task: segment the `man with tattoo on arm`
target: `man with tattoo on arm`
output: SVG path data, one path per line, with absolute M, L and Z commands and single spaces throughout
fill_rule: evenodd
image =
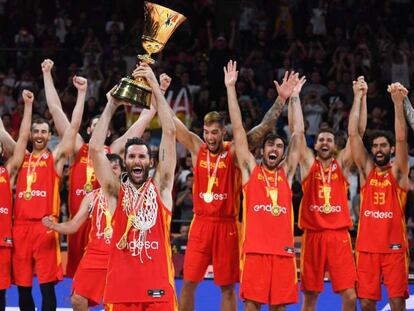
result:
M 284 154 L 286 146 L 284 140 L 272 131 L 266 134 L 261 148 L 263 156 L 262 164 L 258 165 L 253 154 L 249 152 L 246 133 L 243 127 L 240 109 L 238 105 L 235 85 L 238 75 L 235 62 L 230 61 L 224 71 L 228 97 L 229 109 L 233 130 L 235 148 L 238 162 L 242 175 L 244 201 L 243 234 L 243 253 L 240 294 L 245 303 L 245 310 L 260 310 L 261 304 L 268 304 L 272 311 L 285 310 L 287 304 L 295 303 L 299 300 L 293 237 L 293 214 L 291 185 L 300 157 L 298 150 L 299 140 L 304 139 L 303 121 L 292 124 L 293 132 L 285 159 Z M 305 81 L 303 77 L 294 88 L 291 96 L 297 98 Z M 297 110 L 301 102 L 290 100 L 289 109 Z M 276 83 L 277 90 L 281 87 Z
M 69 176 L 70 183 L 69 188 L 69 216 L 73 217 L 78 210 L 83 197 L 94 189 L 100 188 L 95 176 L 92 162 L 89 153 L 89 146 L 78 133 L 76 140 L 72 157 Z M 48 107 L 60 138 L 62 138 L 69 125 L 69 121 L 62 109 L 61 103 L 53 82 L 52 71 L 54 64 L 52 60 L 46 59 L 41 64 L 43 73 L 43 77 Z M 89 239 L 90 224 L 86 221 L 76 233 L 68 236 L 68 263 L 66 272 L 68 277 L 73 277 L 75 273 Z M 115 153 L 122 156 L 124 145 L 127 139 L 134 136 L 141 137 L 146 127 L 155 114 L 155 109 L 144 109 L 139 118 L 121 137 L 112 142 L 110 146 L 104 146 L 107 153 Z M 163 73 L 160 77 L 161 87 L 164 93 L 168 89 L 171 79 Z M 87 133 L 89 136 L 93 133 L 95 126 L 99 119 L 99 115 L 91 118 Z
M 302 183 L 303 195 L 299 213 L 299 227 L 304 230 L 301 253 L 301 289 L 305 298 L 301 310 L 308 311 L 315 310 L 319 294 L 323 291 L 325 270 L 328 270 L 332 284 L 333 291 L 341 295 L 343 310 L 356 310 L 356 296 L 355 291 L 356 273 L 350 237 L 347 230 L 353 226 L 349 211 L 347 195 L 348 183 L 347 178 L 352 162 L 352 157 L 348 138 L 346 147 L 336 155 L 335 133 L 329 129 L 324 129 L 317 134 L 314 146 L 316 157 L 311 149 L 307 147 L 305 141 L 301 140 L 302 144 L 299 150 L 301 154 L 300 167 Z M 354 83 L 354 101 L 358 101 L 361 115 L 366 115 L 366 96 L 367 86 L 363 78 L 359 76 L 358 81 Z M 356 123 L 359 134 L 362 136 L 366 126 L 366 119 L 362 119 L 360 123 Z M 303 117 L 297 118 L 302 112 L 292 116 L 294 120 L 292 124 L 303 121 Z M 298 101 L 299 97 L 292 97 L 291 101 Z M 356 95 L 363 89 L 363 96 Z
M 204 142 L 200 137 L 188 130 L 182 122 L 175 116 L 174 119 L 177 130 L 177 140 L 190 151 L 194 169 L 194 185 L 193 189 L 194 211 L 195 215 L 192 222 L 184 262 L 184 280 L 180 295 L 180 310 L 185 311 L 194 310 L 194 297 L 197 284 L 203 280 L 205 272 L 209 264 L 213 263 L 215 284 L 221 287 L 222 296 L 221 303 L 221 310 L 237 310 L 237 300 L 234 284 L 239 281 L 239 250 L 238 217 L 240 205 L 241 180 L 240 171 L 236 163 L 235 145 L 231 142 L 224 142 L 225 129 L 223 117 L 217 111 L 211 111 L 204 117 L 203 134 Z M 291 95 L 295 82 L 294 74 L 286 72 L 279 90 L 279 94 L 276 101 L 266 114 L 260 124 L 253 128 L 247 135 L 250 149 L 258 145 L 267 132 L 275 129 L 276 121 L 287 99 Z
M 159 161 L 154 177 L 149 178 L 149 170 L 152 163 L 150 148 L 143 140 L 137 137 L 131 138 L 126 142 L 124 160 L 127 174 L 120 181 L 115 175 L 106 173 L 110 170 L 110 165 L 103 151 L 105 135 L 112 117 L 117 107 L 123 103 L 110 95 L 111 91 L 107 94 L 108 102 L 91 138 L 90 145 L 90 151 L 98 181 L 107 195 L 108 206 L 114 222 L 112 240 L 114 244 L 110 251 L 106 284 L 104 292 L 104 302 L 112 311 L 136 310 L 172 311 L 178 309 L 175 294 L 174 276 L 170 243 L 170 231 L 171 213 L 173 202 L 171 193 L 173 187 L 176 156 L 175 126 L 167 103 L 152 70 L 147 64 L 141 63 L 139 67 L 133 72 L 133 76 L 145 78 L 151 87 L 155 100 L 153 104 L 157 110 L 162 126 L 162 134 L 159 152 Z
M 32 108 L 34 97 L 33 93 L 25 89 L 22 93 L 24 104 L 24 113 L 19 132 L 17 143 L 13 143 L 14 153 L 5 162 L 5 151 L 3 146 L 11 143 L 7 137 L 8 135 L 0 118 L 0 207 L 0 311 L 4 311 L 6 304 L 6 289 L 10 287 L 11 281 L 11 256 L 13 244 L 12 231 L 12 190 L 17 174 L 25 155 L 26 147 L 30 134 L 30 129 Z
M 395 311 L 405 310 L 405 301 L 408 297 L 408 246 L 405 225 L 405 210 L 407 190 L 409 183 L 408 174 L 409 170 L 406 125 L 404 118 L 403 102 L 408 92 L 400 83 L 393 83 L 388 88 L 395 108 L 395 140 L 391 133 L 380 131 L 373 132 L 370 140 L 371 154 L 366 149 L 360 136 L 355 126 L 363 116 L 359 115 L 359 106 L 354 104 L 351 111 L 349 122 L 349 132 L 353 157 L 359 171 L 361 190 L 360 217 L 358 234 L 356 242 L 356 259 L 358 280 L 357 285 L 357 292 L 363 311 L 376 310 L 376 301 L 381 300 L 381 278 L 387 289 L 391 310 Z M 394 162 L 390 162 L 391 155 L 395 153 Z

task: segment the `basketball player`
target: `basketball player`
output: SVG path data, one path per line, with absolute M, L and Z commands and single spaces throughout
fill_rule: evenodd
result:
M 112 217 L 108 209 L 106 197 L 101 188 L 98 188 L 87 194 L 82 201 L 79 209 L 75 216 L 69 221 L 62 223 L 55 223 L 53 216 L 45 216 L 42 221 L 46 227 L 62 234 L 73 234 L 80 228 L 83 223 L 91 218 L 92 228 L 89 234 L 89 242 L 73 279 L 71 301 L 74 311 L 87 311 L 89 306 L 94 306 L 100 304 L 102 300 L 106 277 L 109 254 L 112 236 Z M 121 156 L 115 154 L 107 154 L 107 157 L 110 162 L 112 172 L 119 178 L 121 174 L 123 165 Z
M 18 170 L 24 158 L 27 143 L 29 138 L 32 108 L 34 97 L 33 93 L 25 89 L 22 93 L 24 104 L 24 112 L 23 117 L 19 131 L 19 136 L 14 148 L 14 153 L 6 162 L 4 156 L 5 152 L 3 146 L 8 143 L 6 138 L 5 144 L 2 139 L 8 135 L 0 118 L 0 209 L 0 311 L 4 311 L 6 303 L 6 296 L 5 298 L 6 289 L 10 287 L 11 281 L 11 253 L 13 244 L 12 233 L 12 190 Z
M 408 173 L 409 171 L 406 126 L 403 109 L 403 102 L 408 92 L 400 83 L 394 83 L 389 86 L 388 90 L 391 94 L 395 112 L 395 139 L 387 132 L 374 132 L 371 138 L 371 155 L 365 148 L 362 140 L 354 124 L 359 123 L 359 105 L 354 103 L 351 111 L 349 123 L 349 130 L 352 152 L 354 159 L 359 171 L 361 190 L 361 199 L 359 228 L 356 243 L 356 259 L 358 280 L 357 285 L 357 292 L 361 302 L 362 310 L 376 310 L 376 301 L 381 299 L 381 278 L 383 278 L 388 294 L 391 310 L 405 310 L 405 301 L 408 297 L 408 249 L 405 225 L 405 210 L 407 190 L 409 185 Z M 395 153 L 395 158 L 391 165 L 390 158 Z
M 18 286 L 19 298 L 19 306 L 21 310 L 35 310 L 34 301 L 31 293 L 33 274 L 35 270 L 39 282 L 42 296 L 42 310 L 56 310 L 56 297 L 54 289 L 54 284 L 62 279 L 62 270 L 58 234 L 46 229 L 42 224 L 42 218 L 47 215 L 52 215 L 58 219 L 60 206 L 59 197 L 59 183 L 65 163 L 72 152 L 75 138 L 81 122 L 84 105 L 84 101 L 78 96 L 70 125 L 62 140 L 52 152 L 46 148 L 51 136 L 51 129 L 49 123 L 43 119 L 37 119 L 32 122 L 30 136 L 33 148 L 31 154 L 26 154 L 22 165 L 19 170 L 16 185 L 16 195 L 14 206 L 13 240 L 14 244 L 12 252 L 13 277 L 14 283 Z M 74 76 L 73 82 L 79 93 L 86 91 L 87 84 L 86 79 Z
M 284 159 L 285 143 L 281 137 L 272 132 L 267 133 L 262 144 L 263 161 L 261 165 L 257 164 L 254 155 L 249 151 L 246 133 L 243 125 L 235 87 L 238 74 L 235 62 L 230 61 L 224 71 L 228 98 L 230 117 L 233 131 L 235 148 L 237 159 L 242 175 L 244 201 L 243 234 L 243 253 L 240 294 L 245 303 L 245 310 L 260 310 L 262 304 L 268 304 L 271 310 L 285 310 L 285 305 L 298 302 L 298 290 L 293 235 L 293 214 L 291 185 L 299 161 L 300 155 L 297 149 L 300 139 L 304 139 L 303 121 L 292 124 L 293 130 L 286 157 Z M 297 97 L 306 79 L 302 78 L 293 89 L 292 96 Z M 299 101 L 290 101 L 289 109 L 298 109 Z
M 85 194 L 100 186 L 96 179 L 92 163 L 89 154 L 89 146 L 78 133 L 75 144 L 73 156 L 71 160 L 70 174 L 69 199 L 69 213 L 71 217 L 75 215 Z M 54 64 L 52 60 L 47 59 L 42 62 L 42 68 L 46 94 L 47 103 L 55 124 L 59 137 L 63 137 L 69 125 L 69 121 L 62 109 L 61 103 L 53 82 L 51 71 Z M 68 261 L 66 273 L 68 277 L 72 278 L 83 255 L 84 249 L 88 242 L 88 236 L 90 229 L 90 222 L 86 222 L 76 233 L 68 236 Z M 110 152 L 122 155 L 125 142 L 130 137 L 136 136 L 140 137 L 148 124 L 155 114 L 155 109 L 143 110 L 139 119 L 128 129 L 124 135 L 112 142 L 111 147 L 103 146 L 108 154 Z M 167 75 L 164 74 L 159 77 L 162 84 L 163 93 L 167 90 L 171 80 Z M 87 134 L 91 135 L 100 116 L 96 116 L 90 120 L 90 124 L 87 130 Z M 84 99 L 86 92 L 83 96 Z
M 90 150 L 97 178 L 107 195 L 108 205 L 115 223 L 112 240 L 114 244 L 110 252 L 106 287 L 104 293 L 104 302 L 109 305 L 109 310 L 156 310 L 163 311 L 176 310 L 177 304 L 175 296 L 173 267 L 171 258 L 170 233 L 171 210 L 173 205 L 171 192 L 173 187 L 176 158 L 175 126 L 169 108 L 151 68 L 146 64 L 142 64 L 134 71 L 133 76 L 146 78 L 152 90 L 155 100 L 154 105 L 157 109 L 162 126 L 162 136 L 159 151 L 159 162 L 153 179 L 148 177 L 150 167 L 152 162 L 150 149 L 143 140 L 136 137 L 128 140 L 125 146 L 125 154 L 124 159 L 127 175 L 121 181 L 111 174 L 106 174 L 109 169 L 109 162 L 104 155 L 103 148 L 106 133 L 112 116 L 117 108 L 122 102 L 115 99 L 108 93 L 108 103 L 92 135 L 90 143 Z
M 188 130 L 178 118 L 174 118 L 177 130 L 177 139 L 190 151 L 194 169 L 194 185 L 193 189 L 194 209 L 194 217 L 191 225 L 184 263 L 184 280 L 180 295 L 180 311 L 194 310 L 194 294 L 198 283 L 202 281 L 207 267 L 212 262 L 214 269 L 214 282 L 221 287 L 222 296 L 221 305 L 221 310 L 234 310 L 238 307 L 234 284 L 239 281 L 239 256 L 238 215 L 240 204 L 241 178 L 240 171 L 236 165 L 234 144 L 230 142 L 224 142 L 223 138 L 226 132 L 223 117 L 217 112 L 213 111 L 204 116 L 203 135 L 204 141 L 195 134 Z M 291 93 L 295 84 L 294 74 L 285 73 L 282 85 L 278 88 L 278 97 L 273 105 L 266 114 L 262 122 L 248 133 L 249 146 L 253 147 L 262 140 L 265 134 L 275 128 L 276 121 L 283 108 L 284 103 Z
M 301 254 L 301 289 L 304 295 L 302 310 L 315 310 L 318 297 L 324 288 L 324 273 L 328 269 L 333 290 L 341 295 L 343 310 L 356 310 L 356 296 L 355 291 L 356 273 L 350 237 L 348 231 L 352 226 L 352 221 L 349 212 L 347 194 L 348 185 L 347 178 L 350 168 L 353 163 L 350 147 L 348 141 L 345 148 L 336 155 L 335 133 L 329 129 L 323 129 L 317 134 L 314 146 L 316 157 L 303 140 L 299 151 L 302 156 L 300 162 L 303 195 L 299 215 L 299 227 L 304 230 Z M 358 101 L 362 116 L 366 114 L 366 96 L 367 86 L 363 78 L 359 76 L 358 81 L 354 83 L 354 102 Z M 361 123 L 356 123 L 359 135 L 363 134 L 366 124 L 365 118 Z M 297 114 L 292 115 L 295 124 L 299 120 L 303 121 L 302 111 L 298 109 Z M 292 102 L 300 99 L 297 97 L 292 97 Z

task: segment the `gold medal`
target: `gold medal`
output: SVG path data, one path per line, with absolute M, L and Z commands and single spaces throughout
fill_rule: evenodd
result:
M 92 191 L 93 190 L 93 186 L 91 182 L 86 182 L 84 186 L 84 189 L 86 193 L 88 193 Z
M 104 237 L 107 239 L 111 239 L 113 232 L 113 228 L 111 226 L 107 226 L 104 230 Z
M 323 206 L 323 212 L 326 214 L 328 214 L 332 212 L 332 208 L 330 204 L 329 203 L 325 203 Z
M 127 236 L 125 235 L 123 235 L 116 245 L 116 247 L 120 250 L 124 250 L 126 248 L 127 244 Z
M 275 205 L 273 207 L 272 205 L 271 211 L 272 215 L 276 217 L 280 215 L 281 213 L 281 208 L 279 206 Z
M 31 191 L 30 190 L 26 190 L 24 193 L 24 199 L 26 200 L 30 200 L 32 197 Z
M 213 200 L 213 194 L 211 192 L 207 192 L 203 194 L 203 196 L 204 202 L 209 203 L 211 203 Z
M 126 248 L 127 244 L 127 237 L 130 230 L 135 217 L 134 215 L 130 214 L 129 216 L 128 214 L 128 219 L 126 227 L 124 233 L 121 238 L 117 243 L 116 245 L 119 250 L 122 250 Z

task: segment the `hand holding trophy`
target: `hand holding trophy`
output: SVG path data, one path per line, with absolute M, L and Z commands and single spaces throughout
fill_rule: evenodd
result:
M 144 32 L 142 36 L 142 44 L 147 54 L 137 56 L 140 61 L 149 64 L 153 64 L 156 62 L 151 58 L 151 54 L 160 52 L 164 47 L 171 35 L 186 18 L 186 17 L 179 13 L 165 7 L 149 2 L 145 2 L 144 28 Z M 150 108 L 151 96 L 152 93 L 151 88 L 145 78 L 139 77 L 135 79 L 131 77 L 124 77 L 118 84 L 112 94 L 116 98 L 129 102 L 134 105 L 138 105 L 148 109 Z

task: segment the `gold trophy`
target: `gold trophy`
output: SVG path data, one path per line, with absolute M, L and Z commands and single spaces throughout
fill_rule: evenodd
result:
M 160 5 L 148 2 L 145 2 L 144 27 L 144 32 L 142 36 L 142 44 L 147 54 L 137 56 L 139 60 L 151 64 L 155 63 L 154 59 L 151 58 L 151 54 L 160 52 L 164 47 L 166 43 L 172 34 L 181 23 L 187 18 L 179 13 Z M 138 105 L 148 109 L 150 108 L 152 91 L 145 78 L 139 78 L 135 79 L 131 77 L 123 77 L 112 94 L 115 98 L 127 101 L 134 105 Z

